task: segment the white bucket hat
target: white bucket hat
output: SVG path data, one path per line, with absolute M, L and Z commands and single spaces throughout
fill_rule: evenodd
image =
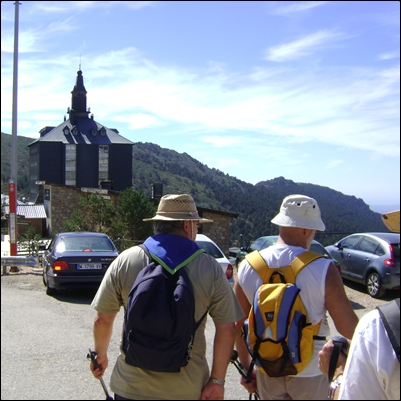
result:
M 157 220 L 166 221 L 177 221 L 191 220 L 198 221 L 201 223 L 210 223 L 214 220 L 201 218 L 198 213 L 195 202 L 191 195 L 187 194 L 174 195 L 166 195 L 161 198 L 156 215 L 152 218 L 143 219 L 143 221 Z
M 271 221 L 273 223 L 279 226 L 288 227 L 293 227 L 324 231 L 326 227 L 321 219 L 321 213 L 318 205 L 315 199 L 302 195 L 288 195 L 283 201 L 280 209 L 280 213 L 275 216 Z

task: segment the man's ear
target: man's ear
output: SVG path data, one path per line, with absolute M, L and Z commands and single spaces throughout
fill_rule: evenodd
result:
M 182 225 L 183 230 L 188 233 L 189 232 L 191 232 L 191 222 L 187 220 L 185 220 Z

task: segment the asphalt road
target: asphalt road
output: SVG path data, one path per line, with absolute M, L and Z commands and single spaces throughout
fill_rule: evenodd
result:
M 1 400 L 100 400 L 105 398 L 100 382 L 93 377 L 89 370 L 89 363 L 86 359 L 88 348 L 93 346 L 92 335 L 92 326 L 94 311 L 90 304 L 95 293 L 75 292 L 54 297 L 47 297 L 40 274 L 13 274 L 1 275 Z M 235 400 L 248 399 L 248 392 L 239 384 L 240 376 L 235 367 L 230 363 L 227 374 L 225 398 Z M 105 374 L 104 380 L 108 388 L 112 367 L 118 354 L 123 315 L 122 310 L 117 317 L 109 349 L 109 367 Z M 207 344 L 212 344 L 214 333 L 214 324 L 209 318 L 206 328 Z M 211 361 L 211 350 L 208 346 L 208 360 Z
M 86 357 L 89 347 L 93 346 L 92 335 L 92 326 L 94 311 L 90 304 L 95 293 L 74 292 L 50 297 L 46 295 L 40 273 L 32 273 L 31 268 L 16 274 L 12 273 L 1 275 L 1 400 L 99 400 L 105 398 L 100 382 L 92 377 Z M 376 305 L 391 299 L 391 295 L 382 300 L 375 300 L 354 287 L 346 287 L 347 294 L 357 314 L 361 316 Z M 226 399 L 237 400 L 248 400 L 248 392 L 239 384 L 240 376 L 234 365 L 229 364 L 226 380 Z M 118 353 L 123 314 L 122 310 L 116 320 L 109 350 L 109 368 L 106 372 L 104 379 L 108 387 L 111 370 Z M 214 333 L 214 323 L 209 319 L 206 328 L 207 344 L 212 344 Z M 208 346 L 207 360 L 211 361 L 211 350 Z M 337 334 L 334 328 L 332 334 Z

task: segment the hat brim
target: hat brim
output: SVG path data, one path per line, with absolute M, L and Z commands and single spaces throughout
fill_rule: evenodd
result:
M 211 223 L 214 221 L 210 219 L 200 218 L 193 218 L 189 217 L 183 218 L 174 218 L 163 216 L 155 216 L 152 218 L 147 218 L 142 220 L 145 221 L 186 221 L 190 220 L 198 222 L 202 224 L 207 223 Z
M 400 231 L 400 210 L 397 211 L 389 212 L 381 215 L 383 216 L 381 216 L 383 222 L 390 231 L 399 233 Z
M 325 227 L 324 223 L 320 220 L 302 219 L 298 217 L 296 221 L 289 217 L 283 215 L 279 213 L 279 214 L 272 219 L 271 222 L 279 226 L 286 227 L 301 228 L 314 230 L 321 231 L 325 231 Z

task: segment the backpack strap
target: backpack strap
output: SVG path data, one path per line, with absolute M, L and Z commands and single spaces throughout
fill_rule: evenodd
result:
M 267 282 L 265 280 L 268 275 L 268 270 L 265 268 L 268 268 L 268 265 L 260 254 L 259 251 L 256 250 L 246 255 L 245 257 L 249 263 L 262 279 L 263 283 Z
M 400 298 L 397 299 L 382 305 L 376 307 L 378 310 L 382 320 L 387 332 L 392 345 L 399 361 L 400 361 Z
M 258 251 L 256 250 L 245 256 L 245 257 L 250 264 L 259 275 L 262 279 L 263 283 L 265 283 L 269 273 L 267 269 L 268 265 Z M 321 258 L 324 256 L 311 251 L 305 251 L 297 257 L 291 262 L 291 266 L 295 277 L 306 265 L 319 258 Z
M 313 261 L 320 258 L 324 257 L 324 256 L 311 251 L 305 251 L 297 257 L 291 262 L 291 266 L 295 276 L 296 277 L 299 272 L 307 265 Z
M 145 253 L 149 258 L 153 259 L 147 247 L 143 244 L 139 244 L 138 246 L 143 249 Z

